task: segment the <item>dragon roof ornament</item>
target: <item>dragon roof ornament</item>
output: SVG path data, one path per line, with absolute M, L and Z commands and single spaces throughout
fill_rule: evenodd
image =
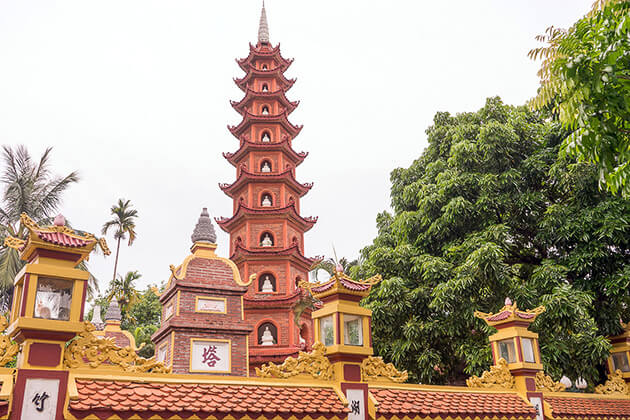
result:
M 265 378 L 280 378 L 284 379 L 302 374 L 309 374 L 313 379 L 331 380 L 333 376 L 333 370 L 332 365 L 326 355 L 326 348 L 322 343 L 316 342 L 313 346 L 312 352 L 308 353 L 300 351 L 297 358 L 291 357 L 286 358 L 282 365 L 277 365 L 271 362 L 262 366 L 261 368 L 256 368 L 256 375 Z
M 520 310 L 517 306 L 516 302 L 513 303 L 509 298 L 505 298 L 505 304 L 499 312 L 495 313 L 486 313 L 475 310 L 474 315 L 478 318 L 483 319 L 488 325 L 492 326 L 509 322 L 517 321 L 529 323 L 533 323 L 538 315 L 545 311 L 545 306 L 540 306 L 531 310 Z
M 298 284 L 301 288 L 309 290 L 313 296 L 319 299 L 323 297 L 338 293 L 357 295 L 364 297 L 368 295 L 372 286 L 380 282 L 382 279 L 381 275 L 376 275 L 363 280 L 354 280 L 347 275 L 341 270 L 335 268 L 334 273 L 328 281 L 321 283 L 313 283 L 302 281 Z
M 485 371 L 480 377 L 472 376 L 466 380 L 467 386 L 471 388 L 490 388 L 513 389 L 515 386 L 515 380 L 510 371 L 506 359 L 501 358 L 497 364 L 498 365 L 491 366 L 489 371 Z

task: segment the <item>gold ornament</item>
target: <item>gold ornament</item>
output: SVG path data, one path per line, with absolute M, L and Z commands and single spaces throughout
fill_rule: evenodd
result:
M 544 390 L 552 392 L 561 392 L 565 391 L 566 387 L 564 384 L 554 381 L 550 376 L 545 374 L 542 370 L 536 373 L 535 380 L 535 385 L 538 390 Z
M 623 378 L 621 370 L 617 369 L 615 372 L 608 375 L 608 380 L 603 384 L 598 385 L 595 389 L 595 393 L 600 394 L 621 394 L 626 395 L 630 394 L 630 389 Z
M 15 237 L 9 236 L 7 236 L 4 241 L 5 246 L 19 251 L 23 248 L 26 243 L 26 241 Z
M 165 366 L 163 362 L 156 361 L 154 357 L 147 359 L 138 356 L 133 349 L 129 346 L 122 348 L 117 346 L 112 338 L 100 338 L 91 333 L 96 329 L 88 320 L 84 324 L 84 330 L 79 334 L 77 338 L 70 342 L 64 354 L 64 364 L 66 368 L 96 368 L 102 365 L 103 368 L 113 367 L 121 369 L 126 372 L 147 373 L 145 372 L 158 373 L 170 373 L 171 369 Z
M 321 342 L 316 342 L 313 346 L 313 350 L 311 353 L 299 352 L 298 358 L 289 357 L 280 365 L 276 365 L 271 362 L 255 369 L 257 376 L 265 378 L 287 378 L 301 374 L 310 374 L 314 379 L 331 380 L 333 375 L 332 365 L 325 355 L 325 347 Z
M 19 352 L 19 345 L 11 340 L 7 335 L 0 334 L 0 366 L 4 366 L 13 359 L 15 355 Z M 6 330 L 8 323 L 7 319 L 3 316 L 0 316 L 0 331 Z
M 376 380 L 380 377 L 384 377 L 394 382 L 402 383 L 408 379 L 408 374 L 406 370 L 402 372 L 398 371 L 392 363 L 385 363 L 381 357 L 376 357 L 370 356 L 361 362 L 361 373 L 363 381 L 372 381 Z
M 515 380 L 508 368 L 508 363 L 502 358 L 500 358 L 497 365 L 491 366 L 490 371 L 485 371 L 481 377 L 473 376 L 466 380 L 467 386 L 473 388 L 494 388 L 513 389 L 515 385 Z

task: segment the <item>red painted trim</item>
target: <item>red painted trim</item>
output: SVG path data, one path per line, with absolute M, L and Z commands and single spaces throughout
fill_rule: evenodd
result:
M 516 337 L 516 341 L 518 356 L 518 360 L 521 362 L 523 362 L 523 357 L 522 352 L 521 341 L 519 336 Z
M 30 275 L 31 274 L 27 273 L 25 275 L 22 293 L 22 300 L 20 312 L 20 316 L 25 316 L 27 298 L 29 285 L 30 283 Z
M 359 365 L 353 364 L 346 364 L 343 366 L 343 370 L 344 380 L 349 381 L 361 382 L 361 370 Z
M 27 338 L 48 340 L 52 340 L 67 341 L 75 337 L 76 333 L 71 332 L 49 331 L 34 330 L 22 329 L 14 338 L 15 342 L 21 343 Z
M 79 321 L 83 323 L 84 317 L 84 313 L 86 300 L 87 288 L 88 285 L 86 280 L 83 284 L 82 300 L 80 312 L 79 317 Z
M 17 376 L 13 398 L 13 410 L 11 418 L 14 419 L 22 419 L 21 414 L 25 390 L 26 380 L 29 379 L 59 379 L 60 381 L 55 420 L 63 420 L 64 418 L 63 414 L 67 390 L 68 376 L 68 371 L 54 371 L 42 370 L 18 369 Z
M 54 367 L 59 365 L 61 361 L 61 351 L 62 349 L 60 344 L 46 343 L 32 343 L 29 348 L 28 364 L 36 366 Z
M 341 323 L 340 319 L 340 315 L 338 312 L 334 314 L 335 316 L 335 320 L 337 328 L 336 329 L 336 344 L 341 344 L 341 328 L 340 330 Z
M 372 320 L 371 316 L 368 316 L 369 338 L 369 343 L 370 347 L 373 347 L 372 327 Z
M 67 252 L 44 249 L 37 249 L 32 255 L 29 259 L 30 264 L 35 258 L 39 257 L 56 259 L 68 261 L 77 262 L 81 259 L 81 255 L 73 253 Z

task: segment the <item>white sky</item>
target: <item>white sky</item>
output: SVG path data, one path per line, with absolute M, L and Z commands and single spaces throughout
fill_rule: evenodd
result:
M 233 59 L 248 55 L 248 42 L 255 42 L 261 2 L 250 0 L 43 1 L 0 0 L 0 143 L 12 145 L 25 144 L 37 158 L 47 146 L 54 146 L 52 161 L 57 174 L 79 170 L 82 180 L 65 194 L 62 212 L 77 228 L 97 233 L 109 216 L 109 208 L 120 197 L 131 199 L 140 215 L 137 225 L 138 239 L 132 247 L 121 246 L 119 273 L 138 269 L 143 275 L 138 287 L 167 280 L 170 264 L 178 265 L 189 252 L 190 236 L 202 207 L 207 206 L 212 216 L 231 216 L 231 200 L 218 189 L 217 182 L 233 182 L 236 170 L 220 155 L 239 146 L 225 126 L 241 121 L 228 102 L 244 96 L 231 79 L 243 75 Z M 296 58 L 286 75 L 299 79 L 287 96 L 302 101 L 289 120 L 305 127 L 294 143 L 294 149 L 311 153 L 296 173 L 299 181 L 316 183 L 302 202 L 303 216 L 319 215 L 319 222 L 305 237 L 306 254 L 331 256 L 333 243 L 339 256 L 353 258 L 376 236 L 375 214 L 389 208 L 390 170 L 409 166 L 426 145 L 425 131 L 437 111 L 461 112 L 478 110 L 489 96 L 500 95 L 506 103 L 521 104 L 536 93 L 538 63 L 531 62 L 525 54 L 537 44 L 533 37 L 551 25 L 566 27 L 587 12 L 592 0 L 451 1 L 267 0 L 271 42 L 281 42 L 283 56 Z M 104 289 L 112 276 L 114 257 L 93 256 L 90 265 Z M 227 255 L 227 235 L 218 229 L 219 255 Z M 110 234 L 110 249 L 116 247 Z

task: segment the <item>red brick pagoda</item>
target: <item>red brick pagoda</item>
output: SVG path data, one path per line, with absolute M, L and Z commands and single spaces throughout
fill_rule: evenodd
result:
M 295 175 L 296 167 L 302 163 L 308 154 L 294 152 L 291 141 L 300 133 L 302 126 L 292 125 L 287 116 L 297 107 L 298 101 L 288 100 L 286 94 L 296 79 L 287 79 L 283 74 L 293 61 L 281 57 L 279 45 L 274 47 L 270 43 L 265 9 L 263 5 L 260 21 L 257 45 L 251 45 L 248 57 L 236 61 L 246 76 L 234 81 L 246 94 L 240 102 L 231 101 L 232 106 L 244 119 L 236 126 L 228 126 L 229 131 L 239 140 L 240 147 L 235 153 L 224 153 L 224 157 L 236 168 L 236 181 L 231 184 L 220 184 L 220 188 L 233 200 L 233 217 L 217 219 L 218 226 L 230 234 L 230 257 L 237 265 L 243 279 L 256 273 L 257 279 L 250 286 L 244 298 L 245 318 L 254 328 L 249 341 L 251 369 L 268 361 L 279 362 L 305 348 L 310 348 L 313 339 L 311 313 L 307 308 L 296 320 L 295 307 L 305 295 L 297 285 L 300 280 L 307 280 L 309 269 L 317 259 L 304 257 L 304 233 L 312 228 L 318 219 L 300 216 L 300 198 L 308 192 L 313 185 L 298 182 Z

